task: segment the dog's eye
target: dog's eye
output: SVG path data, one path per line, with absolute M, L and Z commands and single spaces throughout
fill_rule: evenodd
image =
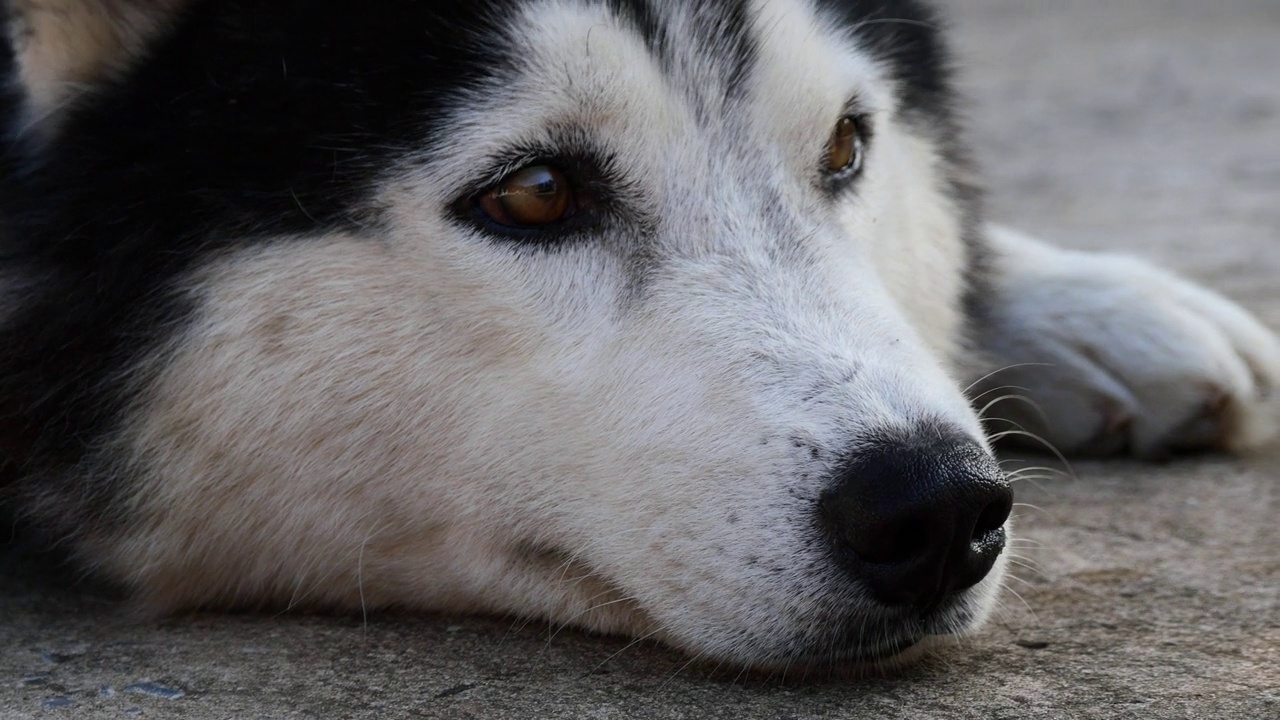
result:
M 860 171 L 863 160 L 863 151 L 864 147 L 863 132 L 858 121 L 854 117 L 844 116 L 836 124 L 828 141 L 826 160 L 826 171 L 831 174 L 851 174 Z
M 561 171 L 548 165 L 531 165 L 516 171 L 477 198 L 478 207 L 493 221 L 501 225 L 513 227 L 535 227 L 548 225 L 564 219 L 573 213 L 574 205 L 573 191 L 570 183 Z

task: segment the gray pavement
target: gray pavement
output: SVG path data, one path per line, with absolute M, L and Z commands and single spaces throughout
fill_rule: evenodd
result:
M 1054 478 L 1018 487 L 1020 554 L 1026 561 L 991 627 L 930 662 L 892 678 L 777 684 L 686 664 L 685 658 L 657 646 L 594 637 L 494 619 L 380 616 L 368 618 L 198 614 L 158 622 L 133 619 L 116 599 L 57 568 L 50 558 L 14 547 L 0 553 L 0 718 L 184 717 L 189 718 L 837 718 L 1280 718 L 1280 447 L 1248 459 L 1204 458 L 1157 466 L 1123 463 L 1076 463 L 1077 480 Z M 1073 246 L 1123 249 L 1157 259 L 1224 290 L 1280 329 L 1280 3 L 1273 1 L 950 0 L 967 87 L 975 99 L 971 124 L 990 183 L 993 216 Z

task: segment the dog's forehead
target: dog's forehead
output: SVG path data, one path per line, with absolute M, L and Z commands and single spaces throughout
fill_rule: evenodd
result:
M 736 143 L 748 154 L 762 142 L 781 147 L 783 157 L 808 164 L 817 154 L 834 120 L 849 110 L 867 114 L 893 113 L 898 107 L 899 76 L 893 70 L 892 53 L 877 52 L 873 41 L 848 16 L 804 0 L 723 0 L 695 3 L 644 0 L 535 0 L 509 7 L 514 14 L 500 41 L 508 58 L 477 91 L 466 90 L 453 108 L 458 118 L 433 162 L 444 176 L 465 177 L 477 171 L 477 157 L 498 158 L 521 146 L 555 147 L 567 127 L 640 173 L 646 164 L 667 160 L 721 153 Z
M 716 124 L 738 106 L 757 100 L 786 107 L 793 119 L 827 115 L 849 92 L 863 95 L 866 101 L 882 105 L 890 101 L 882 82 L 888 77 L 884 63 L 841 17 L 803 0 L 722 0 L 694 3 L 635 0 L 615 0 L 602 4 L 569 0 L 550 0 L 528 6 L 513 38 L 567 86 L 596 78 L 603 86 L 592 89 L 606 95 L 612 90 L 627 92 L 650 81 L 650 89 L 677 96 L 704 123 Z

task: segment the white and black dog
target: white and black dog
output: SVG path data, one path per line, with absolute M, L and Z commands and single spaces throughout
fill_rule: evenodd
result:
M 1274 434 L 1280 343 L 1246 312 L 1216 294 L 1130 258 L 1065 251 L 984 225 L 954 111 L 946 57 L 932 13 L 915 0 L 326 0 L 8 0 L 0 228 L 0 441 L 6 505 L 159 612 L 191 606 L 377 608 L 512 614 L 659 640 L 724 662 L 759 667 L 854 664 L 898 657 L 983 621 L 1001 584 L 1011 494 L 989 442 L 1018 426 L 1068 452 L 1152 456 L 1189 448 L 1247 448 Z M 1011 402 L 1002 422 L 984 427 L 983 409 L 1003 394 L 1029 395 L 1039 410 Z

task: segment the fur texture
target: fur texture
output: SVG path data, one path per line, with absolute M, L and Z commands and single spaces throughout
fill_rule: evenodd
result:
M 508 613 L 663 640 L 691 652 L 750 667 L 881 661 L 981 623 L 994 602 L 1005 562 L 923 615 L 884 605 L 838 563 L 814 510 L 821 496 L 883 437 L 958 436 L 990 449 L 980 410 L 1010 385 L 1027 387 L 1040 412 L 992 408 L 1067 451 L 1153 455 L 1186 448 L 1254 446 L 1275 434 L 1280 342 L 1230 301 L 1135 260 L 1063 251 L 982 223 L 949 91 L 948 62 L 932 13 L 915 2 L 576 0 L 372 3 L 233 0 L 154 2 L 9 2 L 12 49 L 0 212 L 0 419 L 7 503 L 158 612 L 193 606 L 380 608 Z M 563 168 L 584 202 L 570 221 L 537 230 L 496 226 L 472 200 L 519 168 L 542 162 Z M 865 164 L 855 177 L 823 174 L 823 151 L 839 118 L 857 117 L 865 136 Z

